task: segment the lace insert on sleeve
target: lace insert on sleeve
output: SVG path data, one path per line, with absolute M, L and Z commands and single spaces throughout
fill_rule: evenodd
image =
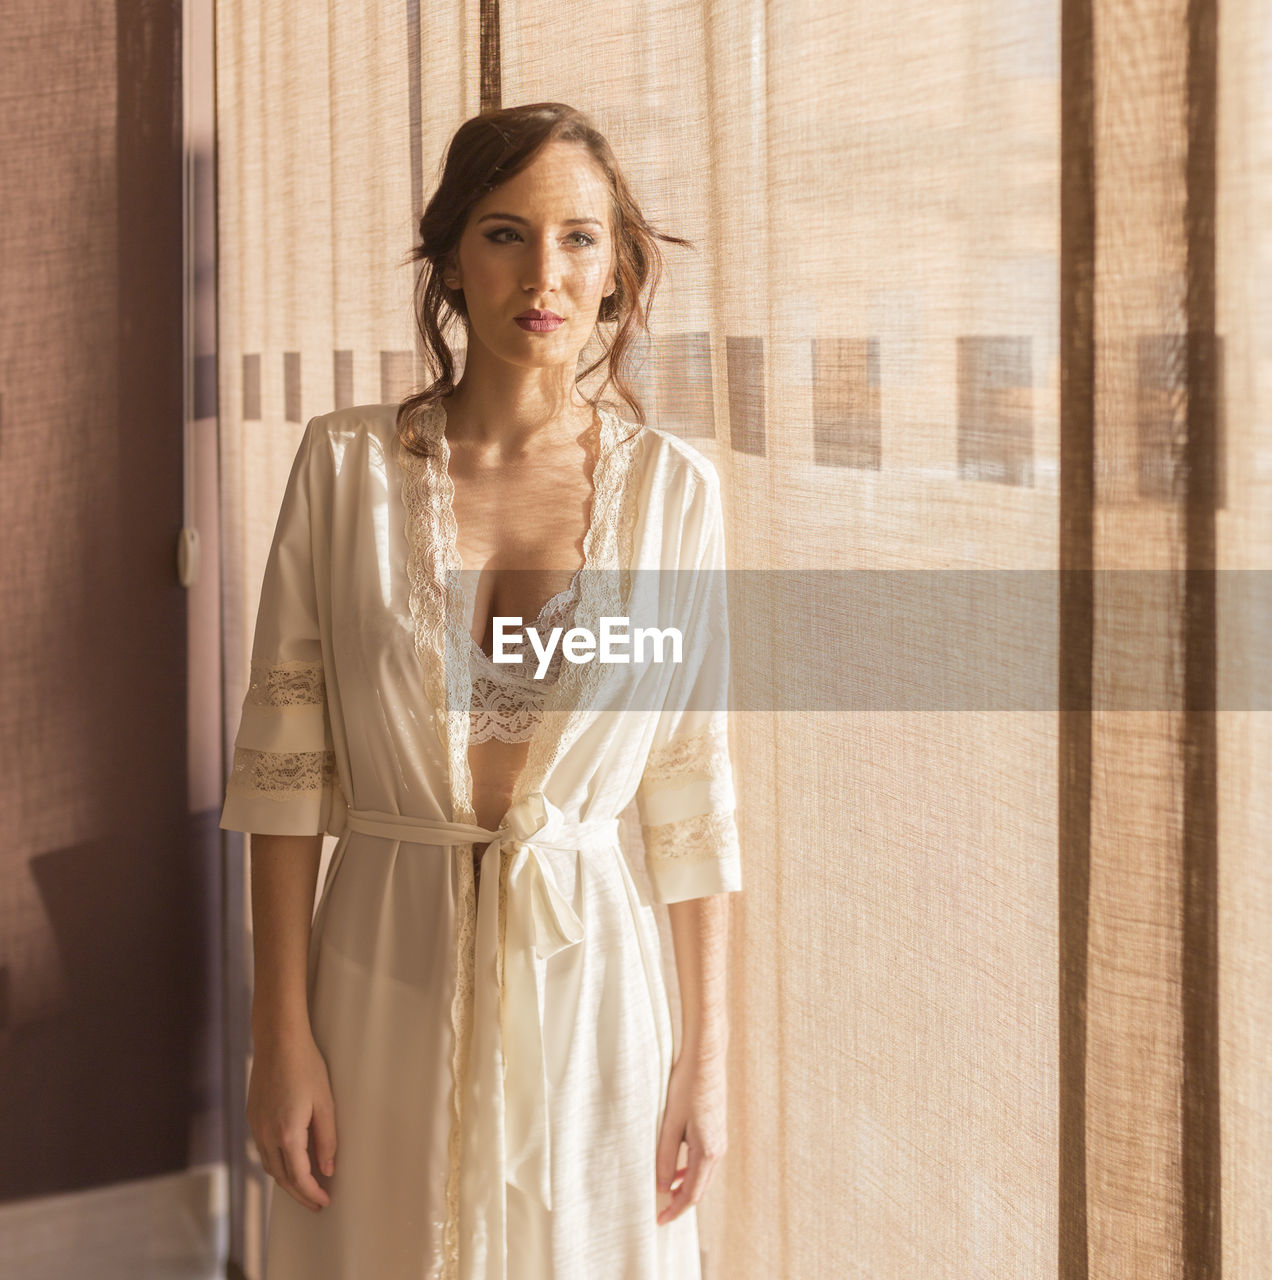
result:
M 253 662 L 251 666 L 247 701 L 253 705 L 274 708 L 321 705 L 325 702 L 325 682 L 324 669 L 321 662 L 294 660 L 273 664 Z
M 687 738 L 672 741 L 649 752 L 642 776 L 642 785 L 646 787 L 658 784 L 678 785 L 692 779 L 709 779 L 728 767 L 727 723 L 721 719 L 715 719 L 704 730 Z
M 723 857 L 736 856 L 740 850 L 734 814 L 730 811 L 708 813 L 657 826 L 644 826 L 642 830 L 647 858 L 655 860 L 675 859 L 687 862 L 717 862 Z
M 651 751 L 642 774 L 641 787 L 643 821 L 642 827 L 647 857 L 654 860 L 711 861 L 736 854 L 738 848 L 726 720 L 717 717 L 697 734 L 670 742 Z M 669 813 L 663 797 L 669 794 L 685 797 L 674 801 Z M 682 805 L 692 806 L 684 815 L 668 820 Z
M 300 795 L 337 787 L 335 754 L 332 748 L 308 751 L 271 751 L 236 745 L 227 791 L 283 801 L 291 800 Z M 251 664 L 249 682 L 244 701 L 246 706 L 283 714 L 302 708 L 323 707 L 326 700 L 324 667 L 321 661 L 286 660 L 273 663 L 255 661 Z
M 235 748 L 230 786 L 238 790 L 282 800 L 294 798 L 298 794 L 320 790 L 335 783 L 335 759 L 333 750 L 279 753 L 245 748 Z

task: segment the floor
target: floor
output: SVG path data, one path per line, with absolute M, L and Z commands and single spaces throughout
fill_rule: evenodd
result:
M 224 1165 L 195 1168 L 181 1174 L 115 1185 L 100 1189 L 0 1205 L 0 1275 L 9 1280 L 218 1280 L 225 1275 L 224 1258 L 227 1229 L 227 1186 Z

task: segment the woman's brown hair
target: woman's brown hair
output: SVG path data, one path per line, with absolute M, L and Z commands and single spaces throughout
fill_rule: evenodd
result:
M 611 192 L 611 219 L 615 243 L 615 292 L 602 299 L 597 324 L 616 324 L 611 338 L 601 329 L 602 355 L 576 376 L 576 384 L 606 363 L 606 379 L 588 401 L 595 406 L 610 384 L 643 426 L 646 414 L 628 382 L 634 345 L 639 335 L 649 333 L 648 317 L 663 265 L 659 241 L 693 248 L 690 241 L 656 230 L 642 215 L 608 142 L 585 114 L 563 103 L 543 102 L 485 111 L 461 124 L 449 145 L 440 181 L 419 222 L 419 240 L 406 260 L 421 263 L 415 286 L 415 317 L 433 382 L 400 403 L 396 426 L 405 446 L 420 454 L 425 448 L 417 425 L 428 407 L 455 390 L 454 359 L 442 329 L 456 317 L 467 325 L 467 309 L 462 292 L 449 289 L 442 280 L 442 266 L 457 246 L 472 210 L 479 200 L 529 164 L 542 146 L 555 139 L 584 145 L 606 178 Z

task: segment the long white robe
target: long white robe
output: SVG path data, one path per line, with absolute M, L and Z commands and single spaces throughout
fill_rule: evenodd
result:
M 598 633 L 600 617 L 633 615 L 639 597 L 686 629 L 682 662 L 625 666 L 563 662 L 500 830 L 482 857 L 479 894 L 474 882 L 472 780 L 468 760 L 470 645 L 442 410 L 427 414 L 425 457 L 404 449 L 396 436 L 394 404 L 344 409 L 309 421 L 289 476 L 262 585 L 246 696 L 220 826 L 251 833 L 337 835 L 311 932 L 308 974 L 311 1027 L 330 1071 L 338 1142 L 330 1204 L 315 1215 L 276 1188 L 271 1205 L 265 1280 L 692 1280 L 700 1274 L 695 1210 L 659 1227 L 655 1161 L 673 1038 L 654 907 L 634 883 L 613 820 L 636 798 L 653 901 L 667 903 L 742 887 L 724 706 L 728 664 L 720 482 L 709 460 L 679 438 L 601 410 L 601 444 L 575 624 Z

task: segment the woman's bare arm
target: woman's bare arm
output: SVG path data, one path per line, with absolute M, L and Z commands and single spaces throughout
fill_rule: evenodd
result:
M 322 835 L 304 836 L 251 834 L 250 850 L 254 980 L 252 1019 L 253 1038 L 258 1044 L 267 1039 L 309 1032 L 306 980 L 311 921 L 323 840 Z
M 246 1115 L 265 1171 L 301 1204 L 317 1213 L 330 1202 L 330 1192 L 317 1181 L 317 1174 L 333 1175 L 336 1144 L 334 1105 L 326 1063 L 314 1040 L 308 1011 L 307 962 L 313 909 L 323 836 L 251 835 L 251 885 L 254 949 L 253 1054 Z
M 681 1000 L 682 1040 L 680 1055 L 692 1057 L 701 1064 L 723 1064 L 728 1038 L 726 987 L 729 894 L 722 893 L 668 904 Z
M 700 1200 L 727 1145 L 726 1117 L 727 989 L 728 893 L 668 903 L 681 999 L 682 1025 L 681 1047 L 672 1068 L 657 1155 L 658 1190 L 671 1198 L 656 1216 L 660 1225 L 670 1221 Z M 688 1148 L 687 1165 L 678 1170 L 678 1155 L 682 1141 Z

